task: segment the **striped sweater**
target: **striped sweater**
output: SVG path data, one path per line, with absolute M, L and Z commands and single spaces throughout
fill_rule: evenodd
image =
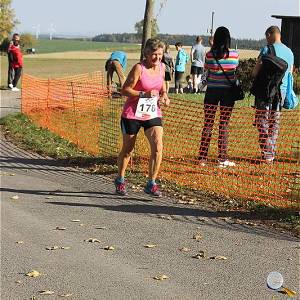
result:
M 209 70 L 207 81 L 208 88 L 230 88 L 230 83 L 228 82 L 221 69 L 214 58 L 210 50 L 206 55 L 205 64 L 205 68 Z M 236 79 L 235 75 L 235 71 L 239 63 L 239 56 L 236 50 L 229 50 L 229 56 L 225 58 L 219 59 L 219 62 L 228 76 L 231 81 L 235 81 Z

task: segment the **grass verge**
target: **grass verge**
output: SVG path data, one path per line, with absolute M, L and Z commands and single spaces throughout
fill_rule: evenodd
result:
M 214 212 L 217 217 L 220 211 L 220 217 L 231 223 L 243 223 L 251 226 L 255 226 L 260 223 L 290 231 L 297 235 L 300 233 L 300 215 L 295 211 L 287 209 L 280 209 L 267 205 L 245 200 L 221 197 L 215 194 L 203 192 L 171 183 L 167 181 L 161 181 L 160 183 L 166 195 L 170 196 L 176 203 L 201 206 L 201 209 Z M 117 171 L 115 158 L 105 159 L 98 157 L 93 157 L 87 153 L 79 149 L 72 143 L 45 129 L 38 127 L 31 122 L 29 118 L 22 114 L 18 113 L 0 119 L 1 128 L 7 137 L 22 148 L 28 150 L 57 159 L 63 160 L 70 165 L 88 168 L 91 173 L 100 174 L 114 177 Z M 144 183 L 146 179 L 144 173 L 133 171 L 128 172 L 128 178 L 131 183 L 131 188 L 138 191 L 144 189 L 140 182 Z

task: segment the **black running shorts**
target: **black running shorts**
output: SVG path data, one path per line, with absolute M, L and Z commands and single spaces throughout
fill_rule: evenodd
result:
M 191 74 L 197 75 L 198 76 L 202 74 L 203 74 L 203 67 L 191 66 Z
M 127 119 L 122 117 L 121 120 L 121 129 L 123 134 L 125 134 L 134 135 L 138 133 L 141 127 L 145 128 L 144 129 L 144 131 L 155 126 L 161 126 L 162 128 L 162 119 L 158 117 L 150 120 L 145 121 L 132 119 Z

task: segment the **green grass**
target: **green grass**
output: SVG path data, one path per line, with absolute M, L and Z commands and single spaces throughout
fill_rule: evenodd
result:
M 30 119 L 21 113 L 9 115 L 0 119 L 0 125 L 4 126 L 7 133 L 19 144 L 25 149 L 32 150 L 38 153 L 52 157 L 60 159 L 72 159 L 76 157 L 89 157 L 90 155 L 83 151 L 79 149 L 72 143 L 62 138 L 46 129 L 39 127 L 32 123 Z
M 124 43 L 97 42 L 89 41 L 82 41 L 65 39 L 59 40 L 53 40 L 39 39 L 35 47 L 37 53 L 51 53 L 56 52 L 79 51 L 110 51 L 119 50 L 130 51 L 134 51 L 138 50 L 140 46 L 136 44 Z
M 24 73 L 37 77 L 44 78 L 59 78 L 68 76 L 94 72 L 95 71 L 104 71 L 105 60 L 90 60 L 80 59 L 76 60 L 72 59 L 32 59 L 33 58 L 28 59 L 25 55 L 24 60 Z M 6 86 L 7 82 L 7 73 L 8 65 L 6 56 L 0 56 L 1 68 L 1 87 Z M 132 60 L 128 60 L 128 64 L 127 73 L 136 61 Z

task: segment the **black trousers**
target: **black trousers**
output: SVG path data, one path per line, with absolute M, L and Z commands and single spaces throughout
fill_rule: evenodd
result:
M 18 67 L 20 68 L 13 68 L 14 73 L 14 77 L 12 83 L 14 87 L 16 87 L 21 76 L 22 72 L 22 67 Z
M 175 89 L 179 89 L 182 88 L 182 78 L 184 74 L 184 72 L 175 71 Z
M 8 86 L 13 83 L 14 75 L 14 70 L 10 65 L 8 68 L 8 80 L 7 82 Z
M 228 89 L 218 88 L 208 88 L 205 95 L 204 104 L 204 124 L 202 132 L 200 149 L 199 152 L 199 158 L 203 160 L 207 159 L 208 152 L 212 135 L 213 127 L 218 106 L 220 102 L 220 113 L 219 130 L 218 147 L 219 153 L 218 158 L 221 162 L 227 160 L 227 154 L 229 131 L 229 124 L 232 112 L 234 105 L 234 101 Z

